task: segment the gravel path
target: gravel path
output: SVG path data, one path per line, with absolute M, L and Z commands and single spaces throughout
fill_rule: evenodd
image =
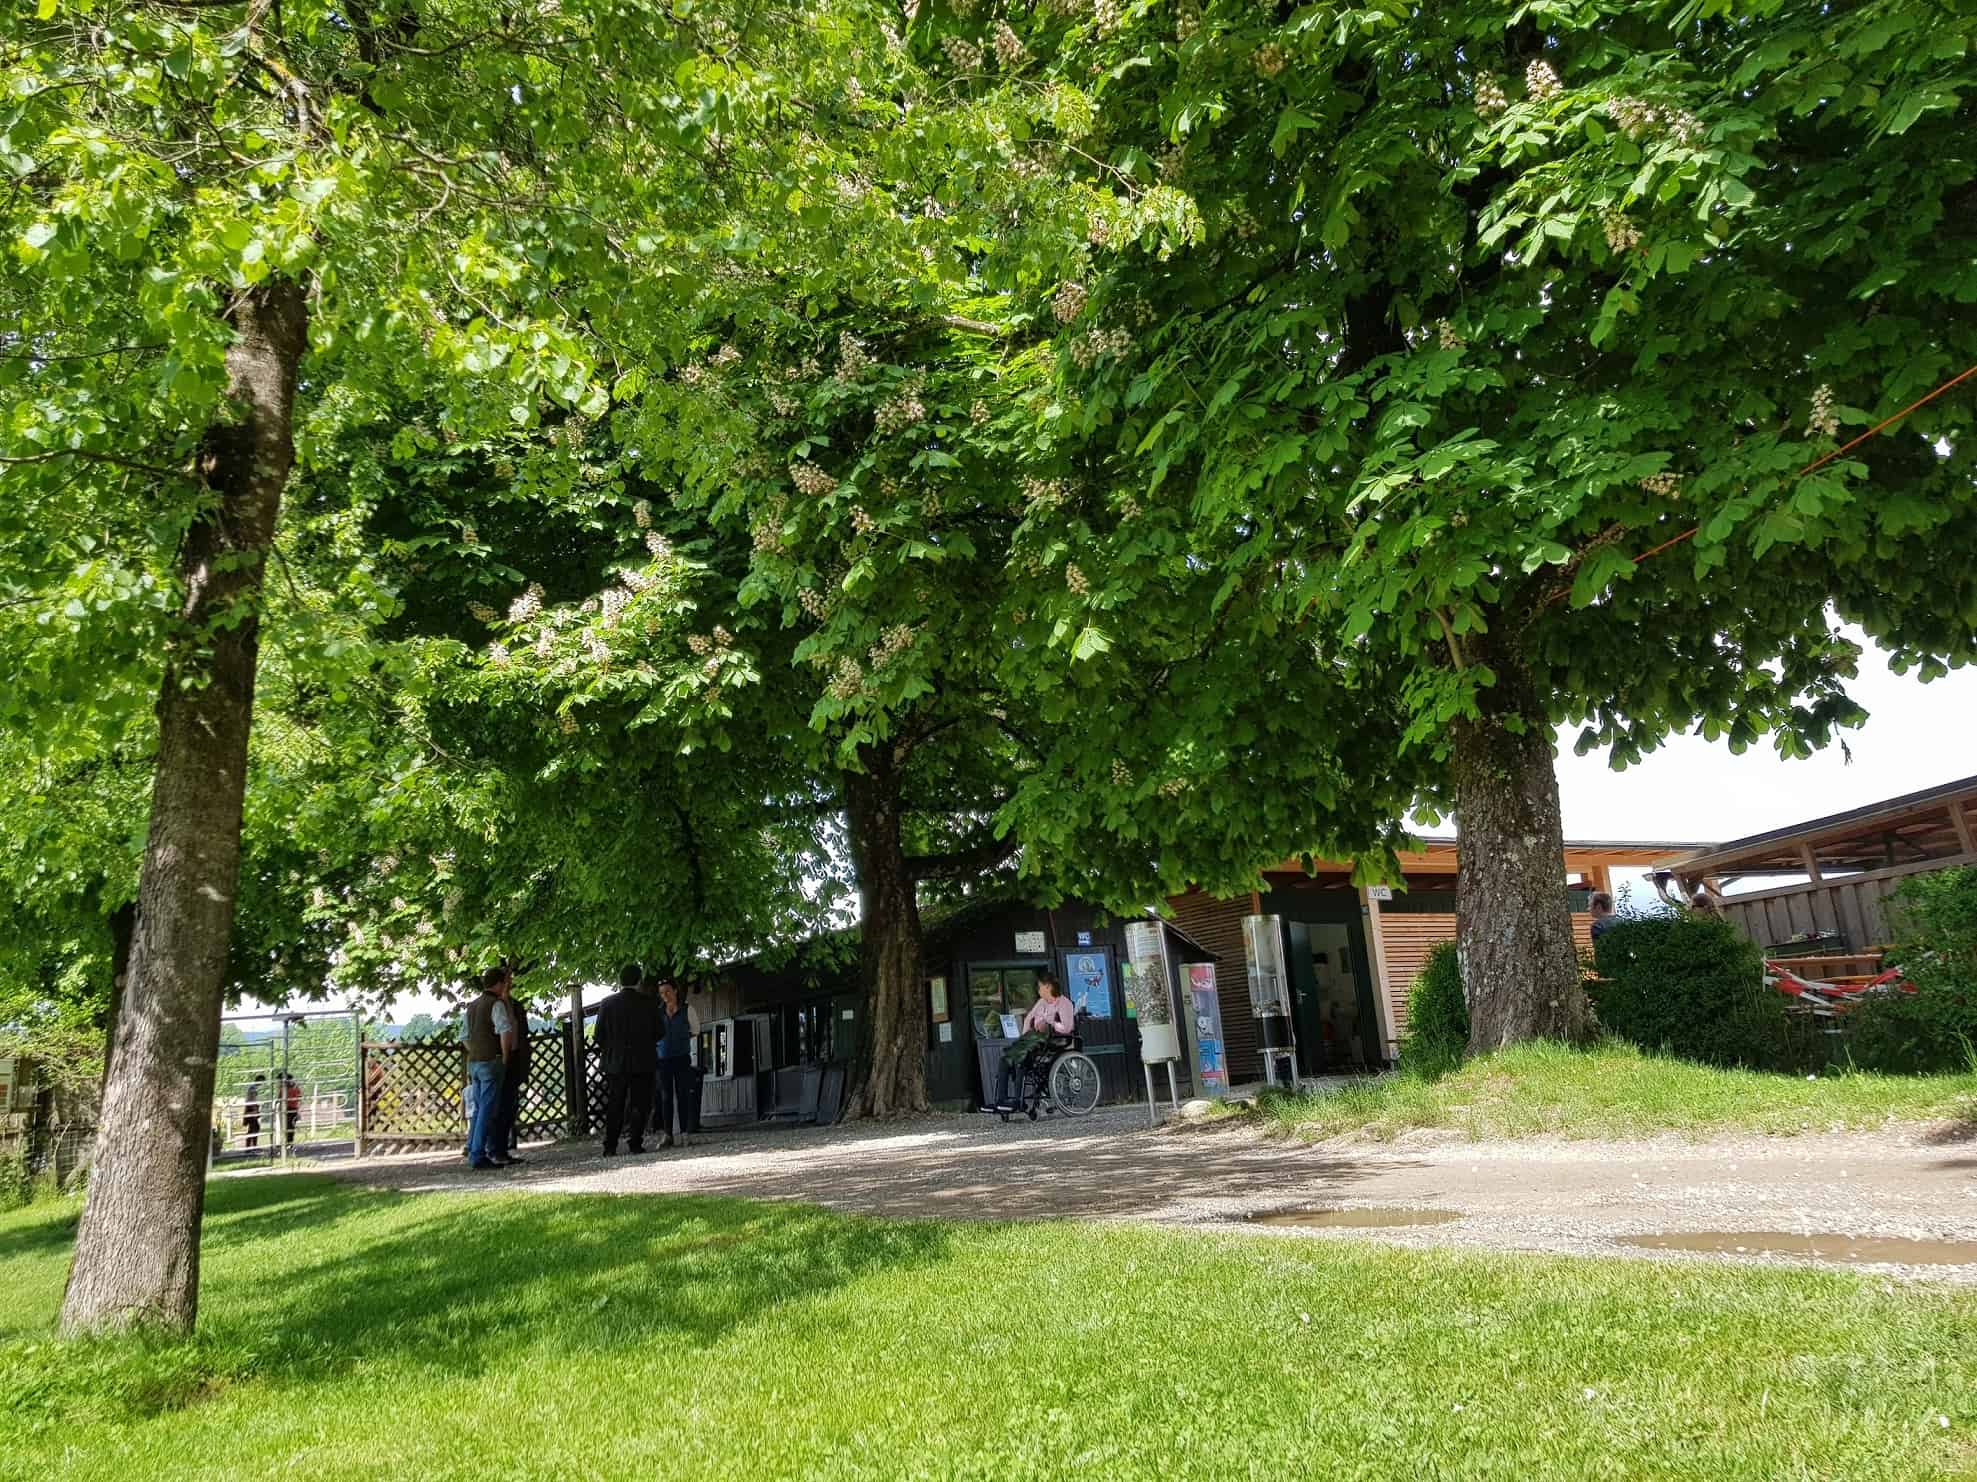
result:
M 335 1177 L 404 1190 L 478 1189 L 565 1193 L 695 1193 L 806 1201 L 856 1213 L 957 1218 L 1103 1218 L 1246 1229 L 1263 1238 L 1376 1238 L 1394 1243 L 1678 1259 L 1792 1263 L 1806 1259 L 1731 1238 L 1722 1254 L 1689 1254 L 1621 1245 L 1624 1238 L 1702 1232 L 1757 1232 L 1971 1242 L 1966 1249 L 1901 1253 L 1871 1246 L 1843 1264 L 1879 1273 L 1977 1284 L 1977 1144 L 1946 1140 L 1924 1128 L 1861 1134 L 1715 1140 L 1455 1142 L 1422 1134 L 1392 1144 L 1283 1142 L 1233 1122 L 1149 1131 L 1142 1110 L 1120 1107 L 1074 1122 L 1010 1123 L 983 1116 L 931 1116 L 904 1123 L 712 1132 L 685 1149 L 604 1159 L 590 1143 L 530 1148 L 525 1165 L 504 1173 L 471 1173 L 452 1155 L 377 1159 L 333 1169 Z M 1452 1211 L 1461 1217 L 1430 1225 L 1318 1230 L 1245 1224 L 1252 1214 L 1311 1209 Z

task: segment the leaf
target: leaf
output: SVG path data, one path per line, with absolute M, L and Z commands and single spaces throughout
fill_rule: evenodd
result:
M 1571 552 L 1566 546 L 1554 541 L 1544 541 L 1526 552 L 1522 561 L 1522 570 L 1527 574 L 1534 572 L 1542 565 L 1563 565 L 1571 559 Z
M 1088 625 L 1079 634 L 1072 648 L 1072 659 L 1079 661 L 1087 660 L 1109 651 L 1112 645 L 1107 635 L 1095 625 Z
M 1286 153 L 1291 142 L 1299 131 L 1307 129 L 1317 129 L 1319 125 L 1317 121 L 1293 107 L 1286 107 L 1280 115 L 1269 146 L 1273 154 L 1280 158 Z

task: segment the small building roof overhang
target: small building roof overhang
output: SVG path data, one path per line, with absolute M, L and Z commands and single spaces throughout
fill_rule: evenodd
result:
M 1822 871 L 1859 872 L 1934 859 L 1952 860 L 1971 852 L 1972 812 L 1977 810 L 1977 776 L 1973 776 L 1719 844 L 1703 846 L 1656 861 L 1659 866 L 1688 877 L 1807 873 L 1808 859 Z

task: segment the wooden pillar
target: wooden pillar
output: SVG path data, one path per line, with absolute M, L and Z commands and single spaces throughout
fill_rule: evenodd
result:
M 1968 855 L 1977 854 L 1977 838 L 1973 838 L 1973 830 L 1965 811 L 1962 799 L 1952 801 L 1948 811 L 1962 853 Z
M 1375 985 L 1375 1001 L 1377 1025 L 1382 1040 L 1381 1055 L 1382 1060 L 1392 1061 L 1397 1053 L 1397 1036 L 1392 1018 L 1389 970 L 1384 947 L 1380 902 L 1372 897 L 1370 890 L 1362 887 L 1360 894 L 1364 906 Z
M 564 1039 L 564 1052 L 567 1114 L 566 1125 L 568 1135 L 575 1140 L 587 1137 L 590 1132 L 586 1091 L 583 987 L 580 982 L 572 986 L 569 1007 L 569 1029 Z
M 1801 842 L 1798 848 L 1799 857 L 1811 882 L 1815 884 L 1823 884 L 1823 877 L 1813 848 L 1809 842 Z

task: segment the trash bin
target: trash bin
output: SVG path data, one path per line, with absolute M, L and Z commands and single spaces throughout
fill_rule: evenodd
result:
M 980 1074 L 980 1087 L 981 1101 L 984 1105 L 992 1102 L 996 1094 L 1000 1079 L 1003 1055 L 1012 1041 L 1000 1038 L 991 1039 L 977 1038 L 975 1042 Z

